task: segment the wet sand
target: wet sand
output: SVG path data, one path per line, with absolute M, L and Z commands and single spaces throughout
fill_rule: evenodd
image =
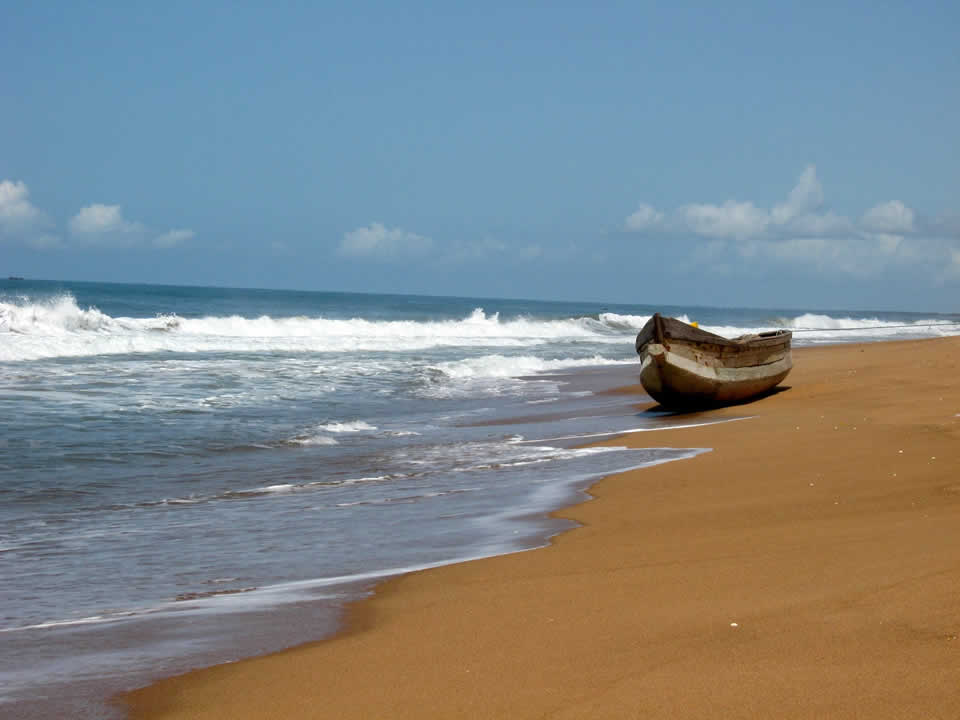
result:
M 750 420 L 659 432 L 637 433 L 605 442 L 638 446 L 714 448 L 698 457 L 605 478 L 590 491 L 596 499 L 560 512 L 583 526 L 556 538 L 549 548 L 414 573 L 382 584 L 374 596 L 351 607 L 346 630 L 330 640 L 172 678 L 125 696 L 134 718 L 807 718 L 959 718 L 960 710 L 960 338 L 795 350 L 795 368 L 785 383 L 790 389 L 746 405 L 701 413 L 702 420 L 751 415 Z

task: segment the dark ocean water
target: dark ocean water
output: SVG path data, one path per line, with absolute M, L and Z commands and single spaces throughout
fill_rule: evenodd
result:
M 377 579 L 400 571 L 539 546 L 567 525 L 546 518 L 547 511 L 571 502 L 595 478 L 621 470 L 686 457 L 698 450 L 575 449 L 589 435 L 672 427 L 685 421 L 636 413 L 623 397 L 595 394 L 598 388 L 635 381 L 634 336 L 654 310 L 698 321 L 704 328 L 730 336 L 773 327 L 795 328 L 795 344 L 937 336 L 957 333 L 959 316 L 906 313 L 700 308 L 10 280 L 0 282 L 0 717 L 112 717 L 105 695 L 167 673 L 283 647 L 332 632 L 342 603 L 367 591 Z

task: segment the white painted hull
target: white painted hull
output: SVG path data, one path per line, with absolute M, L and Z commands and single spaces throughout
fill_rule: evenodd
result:
M 656 400 L 666 406 L 724 404 L 735 403 L 767 392 L 783 380 L 792 368 L 792 359 L 789 350 L 780 354 L 767 363 L 742 367 L 725 367 L 721 365 L 708 365 L 667 349 L 663 344 L 651 343 L 645 347 L 642 359 L 640 377 L 643 387 Z

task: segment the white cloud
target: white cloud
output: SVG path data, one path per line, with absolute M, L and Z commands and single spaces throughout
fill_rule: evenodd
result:
M 152 243 L 155 247 L 168 248 L 193 238 L 196 234 L 190 229 L 176 229 L 157 235 L 143 224 L 125 219 L 120 206 L 96 203 L 84 207 L 67 222 L 70 233 L 75 238 L 97 243 L 119 245 L 133 245 L 149 240 L 153 234 Z M 2 180 L 0 184 L 0 237 L 10 237 L 34 248 L 46 250 L 67 247 L 57 234 L 50 231 L 53 224 L 46 214 L 30 203 L 28 187 L 22 181 Z
M 664 217 L 662 213 L 658 211 L 653 207 L 647 204 L 641 203 L 636 211 L 626 219 L 626 228 L 629 230 L 639 231 L 655 227 L 662 223 Z
M 822 206 L 824 198 L 822 187 L 816 174 L 815 165 L 805 168 L 785 203 L 775 205 L 771 212 L 771 221 L 779 225 L 783 225 L 797 218 L 810 217 L 812 213 Z
M 894 200 L 874 206 L 864 213 L 861 224 L 866 230 L 879 233 L 898 234 L 910 233 L 914 231 L 915 214 L 913 210 L 899 201 Z
M 664 213 L 647 204 L 641 204 L 640 209 L 627 218 L 626 225 L 629 230 L 647 229 L 655 224 L 673 232 L 689 233 L 706 238 L 740 240 L 781 238 L 801 236 L 827 236 L 852 229 L 853 225 L 850 221 L 831 212 L 820 212 L 825 196 L 813 165 L 804 169 L 785 201 L 775 205 L 769 210 L 759 207 L 748 201 L 729 200 L 722 204 L 694 203 L 683 205 L 674 212 L 668 222 L 664 220 Z
M 37 223 L 42 219 L 43 215 L 29 200 L 29 191 L 26 185 L 21 181 L 2 180 L 0 184 L 0 228 L 8 232 L 17 231 L 27 228 Z
M 788 225 L 780 231 L 788 236 L 803 236 L 834 237 L 855 231 L 855 225 L 849 219 L 835 214 L 831 211 L 821 214 L 809 213 L 796 216 L 790 220 Z
M 724 205 L 694 204 L 683 206 L 677 213 L 684 226 L 701 236 L 716 238 L 748 238 L 763 234 L 769 222 L 769 214 L 748 202 L 742 203 L 727 201 Z
M 389 229 L 377 221 L 366 227 L 361 227 L 344 234 L 339 247 L 340 254 L 378 259 L 390 259 L 401 255 L 422 254 L 432 247 L 432 239 L 398 228 Z
M 804 169 L 785 200 L 768 210 L 747 201 L 729 200 L 723 204 L 693 203 L 684 205 L 669 214 L 646 204 L 626 219 L 625 228 L 691 236 L 700 241 L 692 256 L 701 263 L 719 266 L 734 258 L 742 262 L 773 261 L 791 265 L 802 264 L 827 272 L 832 271 L 862 276 L 876 273 L 897 263 L 928 267 L 942 274 L 942 267 L 952 268 L 958 263 L 954 238 L 960 237 L 960 223 L 949 218 L 923 223 L 914 210 L 897 199 L 876 204 L 855 220 L 824 209 L 824 192 L 813 165 Z
M 758 207 L 752 203 L 729 200 L 722 205 L 708 204 L 687 204 L 677 211 L 678 227 L 704 237 L 745 240 L 783 232 L 818 235 L 834 231 L 840 219 L 830 213 L 823 215 L 816 212 L 823 204 L 823 191 L 814 166 L 808 166 L 801 174 L 785 202 L 777 204 L 769 211 Z
M 6 239 L 16 242 L 23 242 L 38 249 L 47 249 L 59 246 L 61 242 L 57 236 L 49 232 L 52 223 L 45 213 L 40 210 L 30 202 L 28 186 L 23 181 L 3 180 L 0 184 L 0 240 Z
M 125 219 L 120 205 L 109 205 L 96 203 L 84 207 L 68 221 L 68 226 L 72 235 L 77 239 L 96 244 L 114 246 L 130 246 L 148 243 L 155 247 L 164 249 L 174 247 L 194 238 L 196 233 L 189 229 L 174 229 L 158 234 L 142 223 Z
M 139 223 L 128 221 L 124 219 L 119 205 L 106 205 L 97 203 L 84 207 L 67 223 L 72 234 L 82 236 L 110 236 L 139 234 L 144 232 L 144 227 Z
M 171 230 L 156 237 L 153 241 L 154 246 L 161 248 L 170 248 L 190 240 L 195 237 L 195 232 L 188 229 L 179 229 L 177 230 Z

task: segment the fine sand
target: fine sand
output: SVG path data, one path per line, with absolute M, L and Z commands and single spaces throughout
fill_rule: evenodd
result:
M 169 679 L 124 697 L 139 718 L 960 718 L 960 338 L 796 350 L 787 390 L 740 407 L 704 412 L 702 419 L 752 415 L 748 420 L 687 429 L 631 434 L 608 442 L 636 446 L 709 447 L 712 453 L 603 479 L 590 492 L 597 499 L 560 512 L 583 526 L 556 538 L 549 548 L 419 572 L 389 581 L 351 609 L 346 630 L 330 640 Z

